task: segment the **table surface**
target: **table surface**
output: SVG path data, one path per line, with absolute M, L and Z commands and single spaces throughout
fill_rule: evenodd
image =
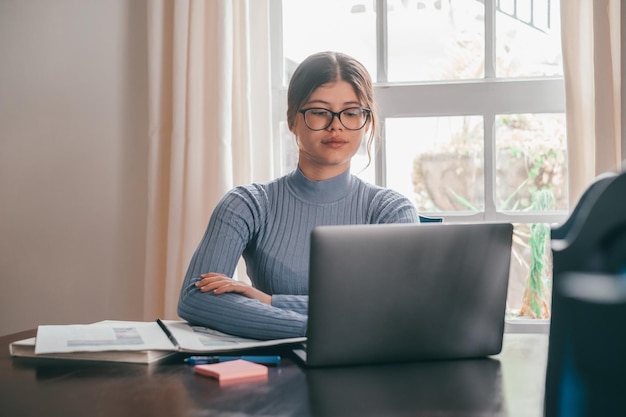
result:
M 177 354 L 158 364 L 146 365 L 86 362 L 73 363 L 9 357 L 9 342 L 35 336 L 35 330 L 0 337 L 0 414 L 4 416 L 148 416 L 152 417 L 247 416 L 343 416 L 484 416 L 541 417 L 543 413 L 543 398 L 548 337 L 542 334 L 506 334 L 502 353 L 491 358 L 472 360 L 410 363 L 317 369 L 306 369 L 291 359 L 290 352 L 281 348 L 273 348 L 271 352 L 283 355 L 283 363 L 278 367 L 270 367 L 267 381 L 220 385 L 216 380 L 194 374 L 192 367 L 183 363 L 184 355 Z

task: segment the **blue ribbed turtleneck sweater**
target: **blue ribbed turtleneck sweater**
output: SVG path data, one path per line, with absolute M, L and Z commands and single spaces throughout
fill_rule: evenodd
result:
M 215 208 L 204 236 L 192 258 L 184 280 L 178 306 L 178 316 L 192 323 L 209 327 L 231 334 L 249 338 L 268 339 L 305 336 L 307 323 L 310 230 L 319 225 L 372 224 L 383 223 L 415 223 L 419 221 L 415 208 L 407 198 L 392 190 L 371 185 L 350 174 L 349 170 L 338 176 L 324 181 L 310 181 L 299 169 L 268 183 L 236 187 L 225 195 Z M 232 277 L 239 259 L 243 255 L 246 264 L 247 272 L 253 286 L 272 296 L 272 306 L 235 293 L 218 294 L 203 293 L 194 285 L 204 273 L 213 272 Z

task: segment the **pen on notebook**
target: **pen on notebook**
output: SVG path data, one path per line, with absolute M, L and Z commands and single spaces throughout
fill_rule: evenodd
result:
M 179 346 L 177 341 L 171 332 L 167 327 L 161 320 L 162 319 L 157 318 L 156 321 L 159 326 L 167 336 L 169 340 L 173 343 L 173 345 L 177 347 Z
M 256 363 L 270 365 L 276 365 L 280 364 L 281 358 L 280 356 L 264 356 L 245 355 L 241 356 L 190 356 L 184 360 L 186 363 L 195 365 L 198 364 L 203 364 L 223 362 L 235 360 L 240 359 L 245 360 Z

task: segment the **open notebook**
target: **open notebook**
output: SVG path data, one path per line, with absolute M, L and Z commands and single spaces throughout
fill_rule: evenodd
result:
M 230 335 L 205 327 L 193 325 L 184 321 L 158 320 L 149 322 L 127 321 L 112 321 L 108 320 L 90 324 L 50 325 L 38 325 L 37 337 L 12 342 L 9 347 L 11 356 L 45 359 L 81 360 L 115 362 L 138 363 L 148 364 L 159 361 L 176 352 L 197 353 L 208 353 L 229 352 L 301 342 L 306 338 L 297 338 L 264 340 L 248 339 Z

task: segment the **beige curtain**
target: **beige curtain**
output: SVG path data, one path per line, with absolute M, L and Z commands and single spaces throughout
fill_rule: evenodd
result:
M 562 41 L 566 95 L 570 207 L 573 207 L 576 201 L 597 175 L 610 171 L 618 171 L 621 167 L 621 102 L 620 87 L 621 75 L 620 52 L 620 0 L 561 0 Z
M 272 177 L 270 61 L 269 55 L 269 0 L 151 0 L 148 4 L 149 104 L 149 130 L 150 140 L 146 267 L 144 299 L 144 318 L 148 320 L 156 317 L 177 318 L 176 307 L 181 284 L 189 261 L 203 234 L 213 208 L 222 195 L 234 185 L 266 180 Z

